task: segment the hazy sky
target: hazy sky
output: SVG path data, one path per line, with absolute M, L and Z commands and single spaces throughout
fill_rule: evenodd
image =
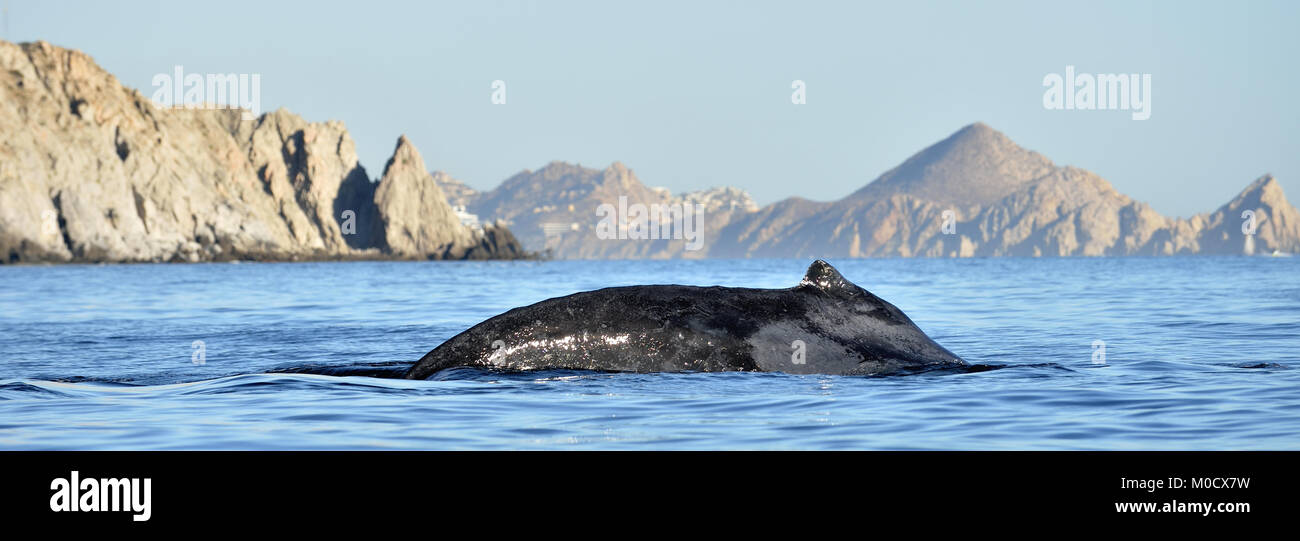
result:
M 378 177 L 400 133 L 411 137 L 431 169 L 441 169 L 483 190 L 519 171 L 562 160 L 599 168 L 622 160 L 647 184 L 680 191 L 727 184 L 746 188 L 762 205 L 795 194 L 822 200 L 841 198 L 919 150 L 972 122 L 982 121 L 1057 162 L 1090 169 L 1161 212 L 1184 216 L 1217 208 L 1262 173 L 1275 173 L 1294 202 L 1300 203 L 1300 40 L 1300 2 L 875 2 L 637 1 L 291 2 L 286 0 L 190 2 L 8 0 L 7 41 L 43 40 L 89 53 L 124 83 L 150 95 L 152 77 L 182 64 L 188 73 L 260 73 L 262 110 L 284 107 L 312 121 L 336 119 L 347 123 L 369 175 Z M 1043 76 L 1063 72 L 1068 64 L 1079 73 L 1151 73 L 1151 119 L 1135 122 L 1127 111 L 1045 110 Z M 807 84 L 807 104 L 791 104 L 791 81 Z M 493 105 L 492 81 L 505 80 L 507 104 Z

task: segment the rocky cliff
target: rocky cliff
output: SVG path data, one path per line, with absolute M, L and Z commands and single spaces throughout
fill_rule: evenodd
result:
M 524 250 L 498 225 L 479 230 L 461 225 L 427 174 L 413 176 L 403 164 L 420 158 L 408 141 L 401 139 L 393 159 L 399 165 L 375 185 L 358 162 L 353 141 L 341 122 L 311 123 L 282 110 L 245 121 L 235 109 L 161 109 L 136 90 L 125 88 L 87 55 L 41 42 L 16 44 L 0 41 L 0 198 L 0 257 L 5 262 L 147 262 L 245 259 L 276 260 L 369 258 L 516 257 Z
M 523 250 L 510 232 L 499 223 L 490 224 L 481 230 L 462 225 L 432 174 L 428 171 L 418 151 L 404 135 L 399 141 L 374 194 L 379 217 L 379 234 L 378 245 L 397 257 L 417 259 L 484 259 L 499 255 L 507 257 L 523 256 Z

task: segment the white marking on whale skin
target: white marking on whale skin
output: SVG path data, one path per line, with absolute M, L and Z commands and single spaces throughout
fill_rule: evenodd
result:
M 627 344 L 630 338 L 629 334 L 624 333 L 616 336 L 607 336 L 602 339 L 605 345 L 611 346 Z
M 492 353 L 489 355 L 487 360 L 492 364 L 498 366 L 502 366 L 506 363 L 504 359 L 506 355 L 505 350 L 507 349 L 503 340 L 493 340 L 491 347 Z
M 632 335 L 628 333 L 592 337 L 584 330 L 581 336 L 574 334 L 556 338 L 537 338 L 509 345 L 494 343 L 494 347 L 485 360 L 493 366 L 498 368 L 518 370 L 528 370 L 540 367 L 550 366 L 570 368 L 581 368 L 587 363 L 578 359 L 586 348 L 616 348 L 627 347 L 631 342 Z
M 766 372 L 783 372 L 793 374 L 835 373 L 846 374 L 859 369 L 859 356 L 847 347 L 807 330 L 797 320 L 782 320 L 764 325 L 745 340 L 752 348 L 752 357 L 760 369 Z M 795 340 L 801 340 L 805 343 L 804 356 L 805 364 L 794 364 L 791 353 L 791 343 Z
M 527 369 L 531 366 L 526 363 L 519 363 L 515 357 L 516 352 L 531 351 L 548 351 L 556 349 L 576 349 L 578 345 L 576 336 L 569 335 L 558 339 L 534 339 L 519 344 L 502 347 L 496 347 L 486 360 L 495 366 L 504 368 Z

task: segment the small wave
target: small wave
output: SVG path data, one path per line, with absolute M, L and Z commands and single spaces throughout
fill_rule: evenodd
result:
M 1048 370 L 1070 372 L 1075 372 L 1075 370 L 1057 363 L 1047 362 L 1042 363 L 1006 364 L 988 363 L 990 364 L 973 364 L 963 367 L 938 370 L 964 374 L 981 373 L 986 372 L 1013 369 L 1018 370 Z
M 0 382 L 0 400 L 4 400 L 30 397 L 34 395 L 49 397 L 63 397 L 69 395 L 51 388 L 24 381 L 14 380 Z
M 384 362 L 380 363 L 365 363 L 346 365 L 307 364 L 277 368 L 265 372 L 271 374 L 304 374 L 334 376 L 357 376 L 390 379 L 401 379 L 414 363 L 408 362 Z
M 1289 367 L 1280 363 L 1270 362 L 1264 362 L 1260 363 L 1241 363 L 1229 365 L 1236 368 L 1251 369 L 1289 369 Z

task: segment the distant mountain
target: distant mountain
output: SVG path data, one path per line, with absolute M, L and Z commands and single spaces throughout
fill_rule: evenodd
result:
M 1051 161 L 1036 152 L 1023 149 L 1003 134 L 982 123 L 975 123 L 963 128 L 949 137 L 921 151 L 848 197 L 849 200 L 868 201 L 885 199 L 897 195 L 905 195 L 942 205 L 985 206 L 993 204 L 1035 180 L 1047 175 L 1055 168 Z
M 1300 252 L 1300 219 L 1271 175 L 1260 178 L 1229 204 L 1214 213 L 1186 219 L 1171 219 L 1120 193 L 1101 177 L 1082 169 L 1057 166 L 1039 154 L 1020 148 L 1004 135 L 979 122 L 922 151 L 844 199 L 826 204 L 791 198 L 731 221 L 708 249 L 709 257 L 913 257 L 1159 255 L 1208 253 L 1221 254 Z M 1253 210 L 1257 227 L 1252 236 L 1242 233 L 1242 210 Z
M 748 194 L 736 188 L 721 187 L 675 196 L 665 189 L 646 187 L 632 171 L 618 161 L 601 171 L 563 162 L 553 162 L 537 171 L 524 171 L 509 178 L 496 188 L 486 192 L 460 196 L 472 213 L 484 218 L 505 220 L 528 250 L 548 252 L 554 257 L 571 259 L 704 257 L 705 250 L 692 251 L 687 238 L 666 238 L 650 240 L 632 240 L 600 237 L 597 227 L 603 218 L 597 209 L 603 204 L 618 206 L 622 197 L 626 205 L 654 205 L 667 206 L 688 204 L 703 206 L 699 227 L 704 235 L 701 246 L 707 247 L 733 216 L 752 212 L 757 208 Z
M 432 177 L 438 186 L 446 196 L 447 201 L 454 206 L 461 206 L 468 207 L 478 198 L 479 192 L 458 180 L 454 178 L 448 173 L 441 171 L 433 171 Z
M 758 209 L 746 193 L 736 188 L 718 188 L 674 197 L 665 190 L 647 187 L 619 162 L 601 171 L 555 161 L 539 171 L 519 173 L 490 192 L 478 193 L 450 180 L 444 186 L 453 186 L 476 214 L 511 222 L 526 247 L 563 258 L 766 257 L 914 257 L 1163 255 L 1300 252 L 1300 217 L 1272 176 L 1262 176 L 1231 202 L 1215 212 L 1186 219 L 1169 218 L 1119 192 L 1098 175 L 1076 167 L 1058 166 L 1042 155 L 1022 148 L 1002 133 L 977 122 L 928 147 L 841 200 L 821 203 L 794 197 Z M 684 243 L 668 240 L 602 239 L 595 233 L 598 205 L 617 203 L 621 195 L 630 203 L 654 204 L 697 203 L 706 206 L 702 222 L 704 245 L 697 251 L 683 250 Z M 1243 211 L 1254 212 L 1254 234 L 1245 235 Z
M 1203 253 L 1234 253 L 1251 252 L 1268 254 L 1274 251 L 1300 254 L 1300 212 L 1287 201 L 1280 185 L 1272 175 L 1265 175 L 1255 181 L 1231 201 L 1210 214 L 1195 216 L 1186 225 L 1197 232 L 1197 247 Z M 1255 213 L 1255 233 L 1249 242 L 1243 242 L 1242 226 L 1246 220 L 1241 217 L 1248 210 Z
M 135 90 L 126 88 L 83 53 L 40 42 L 18 45 L 0 40 L 0 201 L 0 262 L 87 262 L 344 259 L 363 258 L 455 258 L 518 257 L 523 250 L 504 227 L 468 228 L 459 222 L 410 142 L 402 138 L 382 180 L 372 183 L 357 158 L 353 141 L 341 122 L 311 123 L 283 110 L 244 121 L 240 110 L 162 109 Z

